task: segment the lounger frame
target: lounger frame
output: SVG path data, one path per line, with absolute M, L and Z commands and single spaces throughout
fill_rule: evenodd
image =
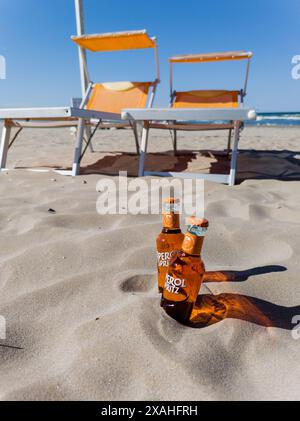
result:
M 240 108 L 231 108 L 217 109 L 211 108 L 205 109 L 203 108 L 185 109 L 159 108 L 146 110 L 134 109 L 126 109 L 122 114 L 123 120 L 133 120 L 142 125 L 143 129 L 142 133 L 141 150 L 139 166 L 139 176 L 171 176 L 183 178 L 203 179 L 226 184 L 233 186 L 235 181 L 237 166 L 238 147 L 240 136 L 240 131 L 245 120 L 256 120 L 256 113 L 254 109 Z M 219 120 L 231 122 L 234 132 L 234 138 L 231 155 L 230 174 L 211 174 L 183 172 L 153 172 L 145 171 L 145 160 L 148 148 L 149 132 L 151 128 L 160 128 L 154 126 L 166 122 L 171 126 L 174 121 L 188 122 L 194 120 L 212 121 Z
M 254 110 L 244 108 L 244 98 L 247 93 L 247 88 L 249 76 L 251 52 L 239 51 L 241 52 L 229 52 L 182 56 L 174 57 L 169 59 L 170 65 L 170 107 L 162 109 L 142 110 L 124 110 L 122 117 L 125 119 L 132 119 L 141 123 L 143 127 L 140 162 L 139 167 L 139 176 L 149 175 L 166 176 L 175 176 L 185 178 L 200 178 L 223 183 L 234 185 L 237 167 L 238 145 L 244 120 L 256 119 L 256 114 Z M 228 130 L 227 155 L 231 153 L 230 174 L 211 174 L 168 172 L 153 172 L 145 171 L 145 157 L 147 153 L 149 133 L 150 129 L 162 129 L 169 130 L 172 136 L 174 154 L 177 155 L 177 131 L 196 131 L 219 130 Z M 179 108 L 173 107 L 176 96 L 176 92 L 173 87 L 173 63 L 200 62 L 230 60 L 243 60 L 247 58 L 246 73 L 244 87 L 239 92 L 241 103 L 240 107 L 230 108 L 216 108 L 212 107 L 208 108 Z M 225 123 L 213 123 L 217 120 L 221 120 Z M 232 141 L 232 135 L 234 133 L 233 146 L 231 145 Z M 203 123 L 194 123 L 193 121 L 203 121 Z
M 8 152 L 23 128 L 49 128 L 78 127 L 77 136 L 73 164 L 71 172 L 65 171 L 64 175 L 77 175 L 80 168 L 80 162 L 82 158 L 82 148 L 84 140 L 84 131 L 85 127 L 91 128 L 90 120 L 93 119 L 100 121 L 105 120 L 121 120 L 120 114 L 105 113 L 77 108 L 71 107 L 59 107 L 55 108 L 35 108 L 13 109 L 0 109 L 0 119 L 4 120 L 1 139 L 0 150 L 0 170 L 6 170 L 6 165 Z M 12 137 L 12 128 L 18 128 L 18 132 Z

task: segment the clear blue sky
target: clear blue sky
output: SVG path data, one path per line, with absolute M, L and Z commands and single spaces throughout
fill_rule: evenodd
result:
M 263 111 L 300 111 L 300 80 L 293 80 L 291 76 L 291 57 L 300 53 L 300 0 L 294 0 L 143 0 L 84 0 L 86 33 L 96 33 L 147 28 L 150 35 L 156 35 L 159 39 L 162 83 L 156 101 L 157 107 L 168 104 L 169 72 L 167 57 L 178 54 L 246 49 L 254 52 L 247 102 Z M 0 80 L 0 107 L 29 106 L 57 106 L 69 104 L 70 98 L 80 95 L 80 85 L 77 50 L 69 38 L 76 32 L 73 0 L 1 0 L 0 29 L 0 54 L 6 57 L 7 65 L 7 80 Z M 92 81 L 145 80 L 154 78 L 154 71 L 152 51 L 142 51 L 96 54 L 89 55 Z M 242 62 L 215 64 L 198 64 L 178 65 L 175 69 L 176 89 L 226 88 L 242 88 L 244 66 Z

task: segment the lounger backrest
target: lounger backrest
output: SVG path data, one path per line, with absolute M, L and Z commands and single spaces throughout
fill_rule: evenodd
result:
M 154 84 L 150 82 L 115 82 L 111 83 L 95 84 L 88 102 L 86 108 L 91 110 L 115 113 L 120 114 L 124 108 L 145 108 L 147 104 L 147 100 L 150 87 Z
M 172 103 L 173 108 L 237 108 L 239 105 L 239 91 L 217 90 L 197 90 L 199 91 L 176 92 L 174 93 L 173 104 Z

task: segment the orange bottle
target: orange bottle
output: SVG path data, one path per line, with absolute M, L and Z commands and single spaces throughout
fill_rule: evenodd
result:
M 157 249 L 157 259 L 158 281 L 158 289 L 160 293 L 162 293 L 170 260 L 176 251 L 180 250 L 184 237 L 181 231 L 180 226 L 179 203 L 179 200 L 173 198 L 165 199 L 163 214 L 163 230 L 158 236 L 156 241 Z
M 176 252 L 170 262 L 169 267 L 164 286 L 161 304 L 167 314 L 178 321 L 184 323 L 188 322 L 197 299 L 203 279 L 205 271 L 205 267 L 201 258 L 201 254 L 204 238 L 209 224 L 206 219 L 200 219 L 192 216 L 189 221 L 189 226 L 180 251 Z

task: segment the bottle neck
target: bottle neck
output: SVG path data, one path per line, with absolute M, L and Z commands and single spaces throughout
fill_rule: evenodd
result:
M 187 254 L 192 256 L 196 256 L 200 257 L 203 245 L 204 240 L 204 236 L 198 236 L 190 232 L 187 232 L 183 241 L 182 246 L 182 251 Z
M 169 230 L 180 230 L 180 216 L 178 213 L 170 212 L 165 212 L 163 215 L 163 228 Z
M 181 234 L 181 229 L 179 228 L 174 228 L 174 229 L 163 227 L 162 232 L 164 234 Z

